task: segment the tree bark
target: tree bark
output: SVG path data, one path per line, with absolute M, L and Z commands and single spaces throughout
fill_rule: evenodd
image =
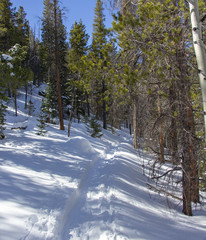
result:
M 176 98 L 175 87 L 173 83 L 169 90 L 169 98 L 170 108 L 170 112 L 172 119 L 171 117 L 170 134 L 171 142 L 170 147 L 170 151 L 172 158 L 172 163 L 174 164 L 178 164 L 180 162 L 178 154 L 178 150 L 177 135 L 177 128 L 176 119 L 174 117 L 176 109 L 175 102 Z
M 103 128 L 106 129 L 107 129 L 107 119 L 106 106 L 106 102 L 104 98 L 105 96 L 106 89 L 105 85 L 105 81 L 103 79 L 102 82 L 102 112 L 103 124 Z
M 194 119 L 191 102 L 191 101 L 188 95 L 188 106 L 187 108 L 188 122 L 190 130 L 190 134 L 189 138 L 190 144 L 190 149 L 191 167 L 190 165 L 191 171 L 190 175 L 191 181 L 191 199 L 194 203 L 198 203 L 200 202 L 199 189 L 199 179 L 198 168 L 199 170 L 197 158 L 196 146 L 195 142 L 196 142 L 194 138 L 195 134 L 195 124 Z
M 25 86 L 25 109 L 27 109 L 27 105 L 28 91 L 28 83 L 26 83 Z
M 133 108 L 133 134 L 134 148 L 136 149 L 138 148 L 137 133 L 137 102 L 135 98 L 134 97 Z
M 85 95 L 86 95 L 86 100 L 87 110 L 87 114 L 89 118 L 90 116 L 90 108 L 89 99 L 87 91 Z
M 57 0 L 54 0 L 54 9 L 55 27 L 55 55 L 56 73 L 56 84 L 57 88 L 58 106 L 59 118 L 60 130 L 64 130 L 63 115 L 62 101 L 61 96 L 60 78 L 59 67 L 59 56 L 58 41 L 57 18 Z
M 163 126 L 162 113 L 161 98 L 161 96 L 158 90 L 158 100 L 157 98 L 158 104 L 158 110 L 159 120 L 160 118 L 159 123 L 159 140 L 160 150 L 159 159 L 161 163 L 164 163 L 165 162 L 164 155 L 164 130 Z
M 183 183 L 182 181 L 183 189 L 183 212 L 185 215 L 192 216 L 192 203 L 191 205 L 192 199 L 192 191 L 191 185 L 192 187 L 191 175 L 192 171 L 191 166 L 192 161 L 191 152 L 191 147 L 193 148 L 194 147 L 194 143 L 192 137 L 191 139 L 192 133 L 189 123 L 188 109 L 189 99 L 189 94 L 190 88 L 187 76 L 187 62 L 185 56 L 185 49 L 184 42 L 182 42 L 178 47 L 176 57 L 177 55 L 177 63 L 179 71 L 178 87 L 177 85 L 177 87 L 179 91 L 179 111 L 181 127 L 181 135 L 182 155 L 182 159 L 183 179 Z
M 18 114 L 17 111 L 17 97 L 16 88 L 14 91 L 14 104 L 15 112 L 15 116 L 19 115 Z
M 192 28 L 193 43 L 198 67 L 200 84 L 202 95 L 203 104 L 204 118 L 205 140 L 206 142 L 206 56 L 205 47 L 202 38 L 201 21 L 200 23 L 199 11 L 198 0 L 188 0 L 190 11 L 191 20 Z

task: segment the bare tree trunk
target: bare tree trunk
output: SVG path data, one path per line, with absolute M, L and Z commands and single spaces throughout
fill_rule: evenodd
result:
M 106 90 L 105 82 L 106 81 L 102 80 L 102 112 L 103 126 L 104 129 L 107 129 L 107 119 L 106 106 L 106 102 L 104 98 L 105 98 L 105 94 Z
M 180 162 L 178 154 L 178 150 L 177 135 L 177 128 L 176 119 L 174 117 L 175 112 L 176 108 L 175 106 L 176 94 L 174 88 L 174 84 L 170 87 L 169 91 L 169 95 L 170 109 L 170 113 L 172 117 L 171 119 L 170 132 L 171 139 L 170 150 L 172 158 L 173 165 L 174 164 L 178 164 Z
M 131 136 L 132 134 L 132 125 L 130 121 L 129 126 L 129 130 Z
M 137 102 L 135 98 L 134 97 L 133 108 L 133 132 L 134 136 L 133 134 L 134 148 L 136 149 L 138 148 L 137 133 Z
M 68 132 L 68 137 L 70 137 L 71 125 L 72 124 L 73 112 L 75 101 L 76 92 L 77 91 L 73 90 L 72 100 L 70 113 L 69 116 Z
M 198 0 L 188 0 L 189 5 L 190 9 L 191 20 L 192 28 L 193 41 L 196 58 L 198 67 L 200 83 L 201 91 L 202 91 L 203 107 L 204 114 L 205 142 L 206 140 L 206 57 L 205 46 L 202 40 L 202 35 L 201 24 L 199 14 Z
M 177 51 L 177 60 L 178 68 L 180 73 L 178 81 L 178 86 L 180 101 L 179 105 L 180 107 L 179 111 L 181 122 L 181 130 L 182 134 L 181 138 L 182 152 L 182 162 L 183 180 L 182 185 L 183 183 L 183 213 L 189 216 L 192 216 L 192 203 L 191 205 L 192 199 L 192 184 L 191 175 L 192 171 L 191 167 L 192 161 L 191 148 L 195 147 L 194 146 L 194 143 L 192 137 L 191 139 L 192 133 L 190 126 L 188 113 L 189 95 L 190 88 L 187 76 L 187 63 L 185 57 L 184 42 L 182 42 Z M 194 156 L 195 158 L 196 163 L 197 161 L 196 156 Z
M 62 101 L 61 96 L 60 78 L 59 67 L 59 56 L 58 41 L 57 18 L 57 0 L 54 0 L 54 8 L 55 26 L 55 52 L 56 76 L 57 93 L 58 101 L 58 106 L 59 118 L 60 130 L 64 130 L 63 115 Z
M 182 182 L 183 190 L 183 212 L 185 215 L 192 216 L 192 209 L 191 200 L 192 202 L 191 193 L 191 154 L 190 150 L 191 145 L 190 136 L 190 131 L 188 122 L 187 107 L 187 88 L 186 84 L 187 84 L 183 75 L 182 73 L 182 78 L 179 80 L 181 81 L 180 86 L 181 97 L 180 101 L 180 112 L 182 131 L 182 137 L 181 141 L 182 145 L 182 166 L 183 178 Z
M 25 109 L 27 109 L 27 105 L 28 91 L 28 84 L 26 82 L 25 87 L 25 93 L 26 91 L 25 98 Z
M 73 116 L 73 111 L 72 107 L 70 113 L 69 118 L 68 131 L 68 137 L 70 137 L 71 129 L 72 120 Z
M 19 115 L 17 113 L 17 97 L 16 88 L 13 93 L 14 95 L 14 104 L 15 112 L 15 116 Z
M 162 113 L 161 98 L 161 96 L 158 90 L 158 100 L 157 98 L 158 104 L 158 108 L 159 124 L 159 137 L 160 151 L 159 158 L 160 162 L 164 163 L 163 162 L 165 161 L 164 156 L 164 130 L 163 126 Z
M 190 175 L 188 174 L 190 171 L 190 162 L 186 161 L 189 160 L 189 156 L 184 154 L 189 152 L 186 149 L 183 154 L 183 173 L 183 212 L 185 215 L 192 216 L 191 196 L 191 188 Z M 184 145 L 186 146 L 184 147 L 190 147 L 188 146 Z
M 86 97 L 87 110 L 87 114 L 89 118 L 90 116 L 90 109 L 89 98 L 87 93 L 86 91 L 86 95 L 85 93 Z
M 191 102 L 189 98 L 188 101 L 188 106 L 187 110 L 189 129 L 190 127 L 190 133 L 191 131 L 189 138 L 190 136 L 189 142 L 190 140 L 190 148 L 191 168 L 191 172 L 190 176 L 191 180 L 191 199 L 194 203 L 198 203 L 200 202 L 199 189 L 199 180 L 198 169 L 199 169 L 198 165 L 196 148 L 195 139 L 194 140 L 195 134 L 195 124 L 194 119 Z

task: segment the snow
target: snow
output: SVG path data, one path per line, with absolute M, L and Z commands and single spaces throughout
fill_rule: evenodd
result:
M 4 54 L 1 55 L 4 60 L 11 61 L 13 59 L 10 55 Z
M 0 57 L 6 61 L 7 61 L 7 66 L 9 66 L 9 68 L 13 68 L 13 64 L 11 64 L 10 60 L 11 62 L 13 58 L 9 55 L 5 54 L 1 54 Z M 11 75 L 13 74 L 12 72 Z M 1 58 L 0 59 L 1 62 Z
M 191 218 L 181 214 L 181 203 L 161 196 L 147 187 L 148 178 L 142 174 L 142 163 L 147 161 L 152 157 L 144 153 L 133 149 L 131 138 L 126 130 L 116 130 L 115 135 L 105 129 L 101 138 L 91 138 L 87 132 L 85 124 L 72 123 L 71 138 L 67 138 L 67 130 L 60 131 L 58 125 L 49 125 L 45 136 L 36 135 L 38 129 L 36 125 L 42 97 L 38 95 L 39 89 L 34 87 L 29 98 L 35 104 L 31 117 L 24 108 L 24 91 L 19 91 L 18 102 L 18 117 L 14 116 L 13 102 L 9 102 L 6 125 L 6 138 L 0 142 L 0 240 L 120 240 L 129 240 L 133 239 L 144 240 L 172 240 L 176 239 L 199 240 L 206 240 L 206 218 L 205 197 L 202 205 L 196 205 Z M 69 123 L 65 120 L 65 126 Z

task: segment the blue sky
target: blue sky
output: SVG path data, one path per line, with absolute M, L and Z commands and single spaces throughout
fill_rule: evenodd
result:
M 65 9 L 65 12 L 64 23 L 67 29 L 68 34 L 70 30 L 72 25 L 74 24 L 75 20 L 79 21 L 81 18 L 86 27 L 87 32 L 91 37 L 92 31 L 92 27 L 94 16 L 94 9 L 96 4 L 96 0 L 61 0 L 60 2 L 60 6 Z M 11 0 L 12 4 L 13 2 L 13 7 L 15 7 L 18 9 L 19 6 L 23 6 L 24 9 L 27 14 L 27 18 L 30 22 L 30 26 L 34 29 L 35 27 L 36 34 L 37 34 L 40 27 L 40 18 L 42 17 L 43 7 L 43 0 Z M 110 28 L 112 19 L 111 12 L 105 6 L 105 11 L 106 19 L 105 23 L 108 28 L 109 26 Z

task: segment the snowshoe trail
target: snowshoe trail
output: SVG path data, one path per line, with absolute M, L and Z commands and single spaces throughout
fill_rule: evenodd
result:
M 0 240 L 141 240 L 172 240 L 176 239 L 199 240 L 205 240 L 206 233 L 205 208 L 205 193 L 201 191 L 203 204 L 194 206 L 194 217 L 184 216 L 181 211 L 181 202 L 174 202 L 148 189 L 146 184 L 148 180 L 142 173 L 142 164 L 154 160 L 142 150 L 137 151 L 133 149 L 132 140 L 126 129 L 120 130 L 116 129 L 114 135 L 109 131 L 103 130 L 103 136 L 99 139 L 90 136 L 84 123 L 72 123 L 71 136 L 68 140 L 67 131 L 60 131 L 58 125 L 48 124 L 46 136 L 38 136 L 37 120 L 40 110 L 42 97 L 37 93 L 42 89 L 32 87 L 33 94 L 28 96 L 34 104 L 32 115 L 24 108 L 25 92 L 20 90 L 18 98 L 18 117 L 14 116 L 13 102 L 8 103 L 8 107 L 6 115 L 6 122 L 5 139 L 1 140 L 0 149 L 0 235 Z M 67 127 L 69 122 L 65 120 L 65 124 Z M 169 202 L 172 208 L 167 207 Z M 146 175 L 148 170 L 145 165 Z M 41 86 L 43 90 L 47 86 Z
M 57 225 L 54 239 L 73 239 L 70 233 L 74 228 L 78 226 L 79 220 L 80 215 L 83 221 L 85 217 L 85 210 L 89 211 L 88 210 L 88 206 L 87 201 L 90 199 L 95 197 L 93 191 L 94 193 L 98 189 L 100 196 L 96 196 L 97 199 L 102 198 L 108 195 L 108 189 L 109 183 L 105 186 L 105 182 L 108 182 L 110 177 L 109 170 L 109 163 L 110 165 L 114 156 L 119 143 L 116 143 L 115 147 L 106 143 L 107 147 L 100 152 L 98 152 L 93 149 L 92 161 L 88 165 L 85 172 L 82 175 L 81 179 L 77 188 L 66 202 L 65 207 L 63 211 L 63 215 L 61 217 L 58 221 L 58 225 Z M 101 202 L 96 204 L 96 211 L 93 206 L 92 210 L 101 213 Z M 107 166 L 107 170 L 105 173 L 105 165 Z M 107 218 L 109 216 L 104 216 Z M 102 181 L 104 184 L 101 184 Z

